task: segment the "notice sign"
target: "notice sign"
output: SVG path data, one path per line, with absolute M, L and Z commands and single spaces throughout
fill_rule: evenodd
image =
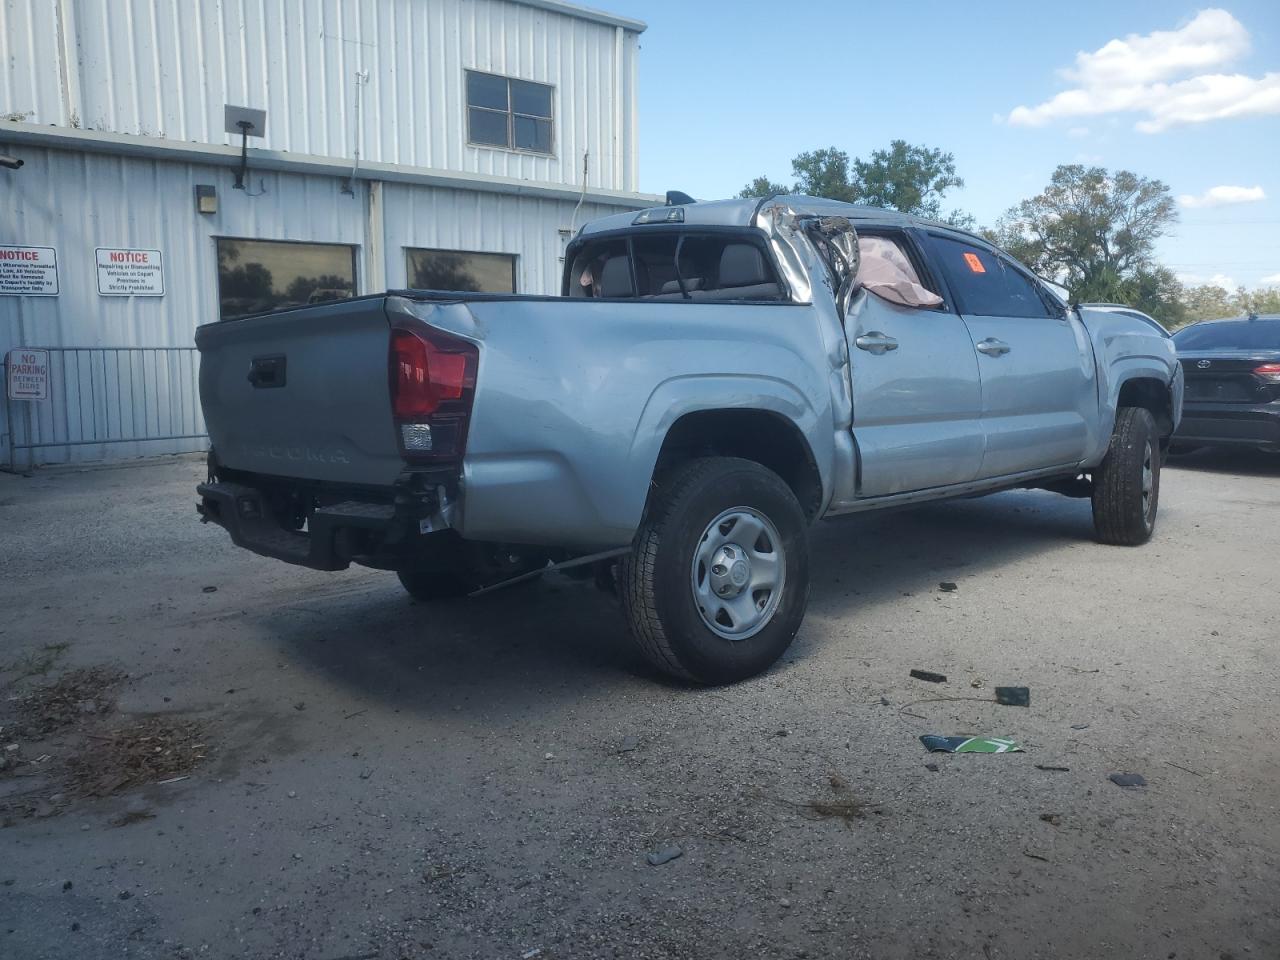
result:
M 0 295 L 57 296 L 59 292 L 56 253 L 53 247 L 0 245 Z
M 102 295 L 133 296 L 162 296 L 164 291 L 162 255 L 160 250 L 134 249 L 96 248 L 98 293 Z
M 16 349 L 9 351 L 6 362 L 7 374 L 7 395 L 9 399 L 20 400 L 44 400 L 48 399 L 49 356 L 47 350 L 27 349 Z

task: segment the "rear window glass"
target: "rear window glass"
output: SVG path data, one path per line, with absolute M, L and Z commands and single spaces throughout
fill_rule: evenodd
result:
M 1195 324 L 1172 334 L 1175 344 L 1179 350 L 1280 350 L 1280 320 L 1259 319 Z
M 630 261 L 626 238 L 587 242 L 576 252 L 569 270 L 568 295 L 573 297 L 638 298 L 659 300 L 722 301 L 732 300 L 771 301 L 782 300 L 783 292 L 764 247 L 752 238 L 729 234 L 657 233 L 637 233 L 630 240 Z
M 930 236 L 930 245 L 964 314 L 980 316 L 1023 317 L 1047 317 L 1052 315 L 1031 279 L 980 246 L 944 237 Z

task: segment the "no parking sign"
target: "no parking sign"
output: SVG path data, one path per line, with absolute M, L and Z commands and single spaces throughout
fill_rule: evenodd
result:
M 48 350 L 20 348 L 9 351 L 6 358 L 7 380 L 7 397 L 11 400 L 46 400 L 48 396 L 49 360 Z

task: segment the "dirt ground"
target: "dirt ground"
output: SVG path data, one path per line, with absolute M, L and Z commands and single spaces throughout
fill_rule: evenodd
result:
M 479 600 L 415 606 L 388 573 L 312 573 L 235 550 L 222 531 L 195 522 L 193 489 L 202 465 L 193 459 L 0 479 L 0 956 L 7 958 L 604 958 L 1280 958 L 1280 458 L 1202 453 L 1166 469 L 1157 539 L 1139 550 L 1094 545 L 1087 502 L 1031 491 L 821 524 L 815 531 L 810 611 L 792 652 L 768 675 L 724 690 L 689 689 L 652 676 L 632 652 L 613 602 L 590 586 L 558 577 Z M 925 733 L 1012 736 L 1025 753 L 928 755 L 917 737 Z M 1029 709 L 990 703 L 994 686 L 1028 685 Z M 913 667 L 948 675 L 940 686 L 908 678 Z M 1117 787 L 1109 774 L 1139 772 L 1147 786 Z M 676 848 L 682 855 L 653 866 L 646 855 Z

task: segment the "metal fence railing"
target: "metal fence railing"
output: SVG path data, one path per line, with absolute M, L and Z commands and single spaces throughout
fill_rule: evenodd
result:
M 11 469 L 26 469 L 36 464 L 147 455 L 199 449 L 207 435 L 198 395 L 198 355 L 195 347 L 40 347 L 48 352 L 48 395 L 46 400 L 5 400 Z

